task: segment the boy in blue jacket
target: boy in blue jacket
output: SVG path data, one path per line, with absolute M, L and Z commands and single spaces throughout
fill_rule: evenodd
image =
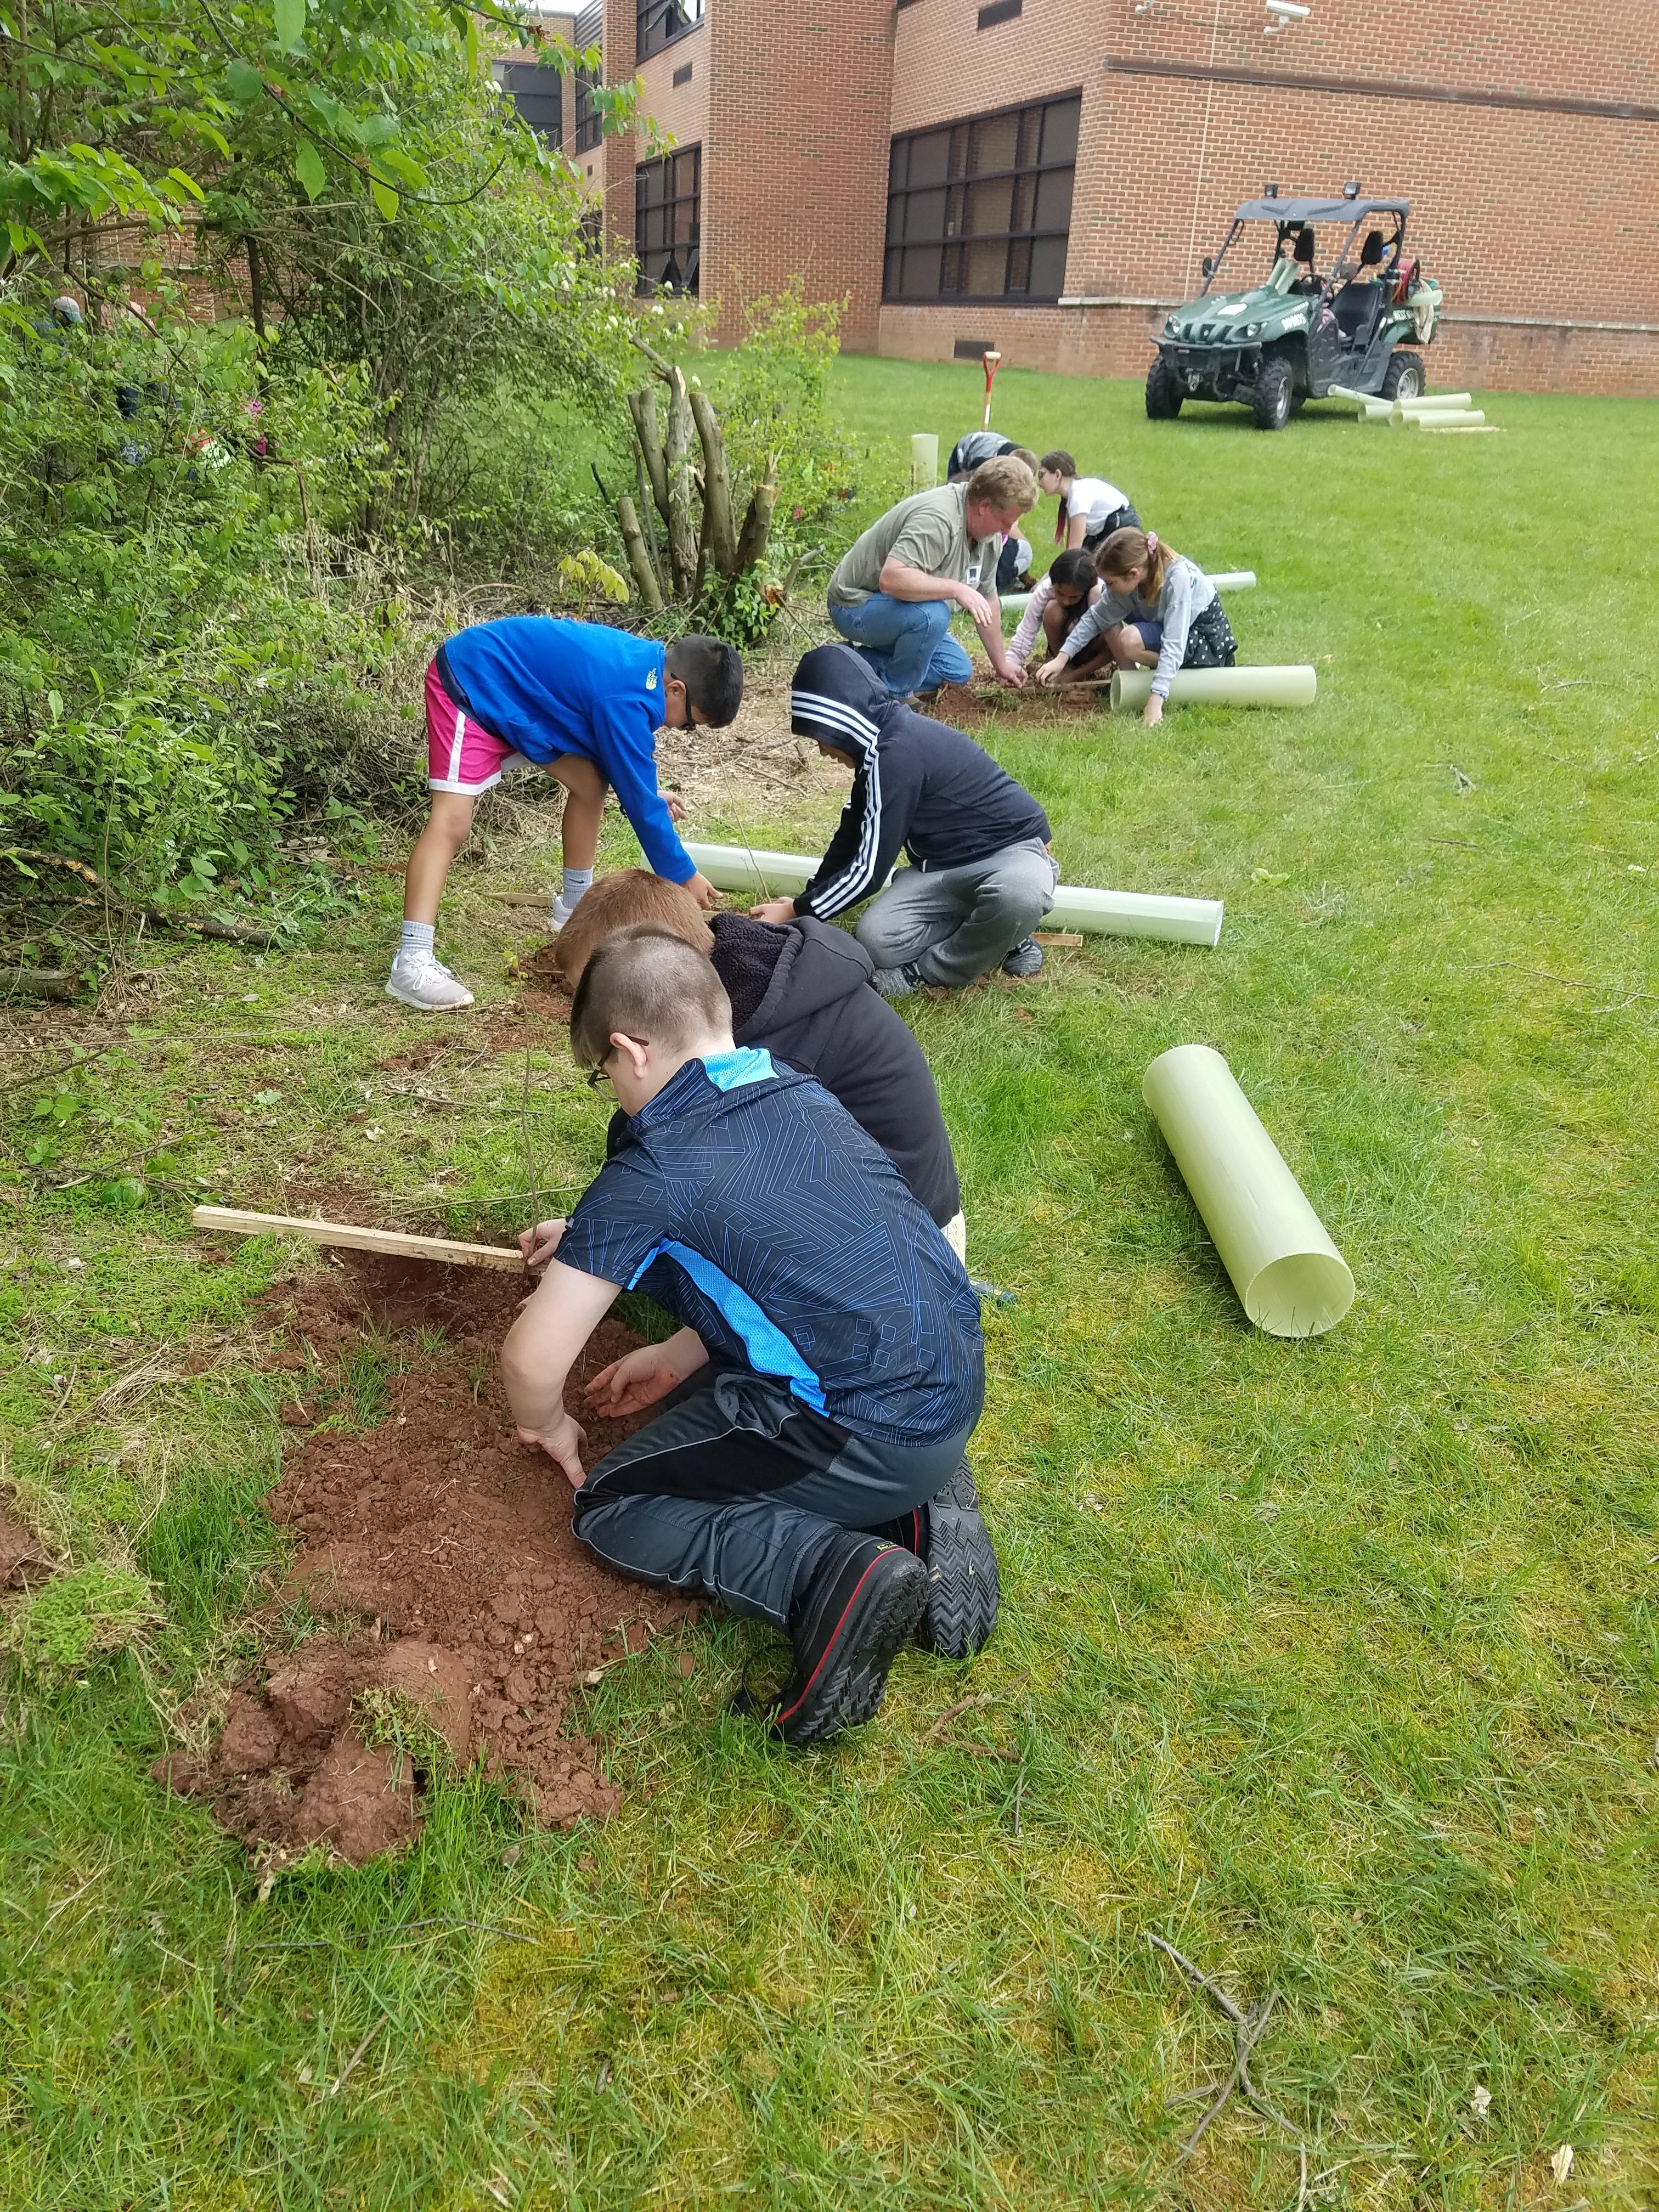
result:
M 441 647 L 427 673 L 425 699 L 432 810 L 408 863 L 402 938 L 386 988 L 390 996 L 424 1012 L 471 1006 L 473 995 L 434 955 L 437 910 L 451 864 L 469 834 L 477 795 L 495 786 L 507 765 L 537 765 L 565 787 L 562 887 L 550 915 L 553 930 L 561 929 L 591 882 L 606 788 L 613 788 L 654 872 L 683 885 L 706 908 L 716 894 L 684 852 L 673 824 L 679 802 L 665 799 L 657 785 L 653 741 L 658 727 L 723 726 L 733 720 L 743 697 L 743 665 L 736 649 L 708 636 L 690 635 L 665 646 L 612 627 L 536 617 L 514 617 L 465 629 Z
M 817 1082 L 733 1040 L 731 1003 L 710 962 L 668 931 L 642 924 L 610 933 L 585 965 L 571 1012 L 572 1056 L 610 1081 L 623 1117 L 605 1164 L 568 1219 L 540 1223 L 520 1239 L 528 1262 L 546 1271 L 502 1347 L 502 1378 L 520 1439 L 549 1454 L 574 1487 L 574 1534 L 617 1572 L 773 1623 L 793 1645 L 793 1678 L 762 1710 L 787 1741 L 817 1741 L 868 1718 L 882 1703 L 890 1664 L 914 1632 L 940 1655 L 967 1659 L 993 1632 L 999 1570 L 964 1452 L 981 1413 L 986 1376 L 977 1300 L 963 1267 L 891 1161 Z M 584 1432 L 564 1407 L 566 1380 L 588 1336 L 622 1290 L 638 1288 L 683 1323 L 667 1341 L 640 1346 L 591 1379 L 586 1400 L 601 1415 L 653 1413 L 648 1424 L 586 1469 Z

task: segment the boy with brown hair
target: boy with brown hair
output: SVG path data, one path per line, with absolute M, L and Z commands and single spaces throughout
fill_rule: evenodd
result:
M 641 870 L 629 868 L 598 878 L 556 942 L 556 964 L 573 990 L 599 945 L 616 929 L 648 922 L 666 928 L 711 962 L 731 1001 L 733 1036 L 738 1045 L 761 1048 L 822 1084 L 892 1160 L 959 1258 L 965 1260 L 965 1224 L 954 1158 L 931 1070 L 911 1030 L 872 988 L 871 957 L 848 933 L 807 916 L 774 925 L 727 911 L 705 915 L 685 890 Z
M 615 1571 L 772 1622 L 791 1638 L 793 1674 L 764 1711 L 787 1741 L 817 1741 L 870 1717 L 881 1704 L 891 1662 L 918 1626 L 934 1650 L 966 1657 L 988 1637 L 996 1610 L 996 1567 L 963 1454 L 983 1403 L 984 1370 L 977 1303 L 961 1266 L 891 1164 L 819 1085 L 733 1042 L 728 1000 L 709 962 L 666 931 L 645 925 L 611 933 L 586 963 L 572 1012 L 572 1056 L 611 1082 L 626 1118 L 611 1154 L 568 1221 L 544 1223 L 521 1238 L 528 1261 L 547 1269 L 502 1349 L 503 1382 L 521 1440 L 546 1450 L 574 1486 L 575 1535 Z M 566 1378 L 590 1334 L 623 1289 L 641 1289 L 684 1324 L 667 1342 L 641 1346 L 593 1378 L 587 1397 L 603 1413 L 622 1415 L 659 1405 L 657 1417 L 585 1473 L 582 1431 L 563 1408 Z

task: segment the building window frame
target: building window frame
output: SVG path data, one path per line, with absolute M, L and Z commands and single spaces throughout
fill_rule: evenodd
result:
M 705 18 L 705 0 L 636 0 L 635 65 L 673 45 L 702 27 Z
M 643 295 L 666 286 L 677 294 L 697 295 L 700 283 L 702 147 L 700 143 L 675 149 L 635 167 L 635 251 L 639 270 L 637 289 Z
M 563 94 L 564 79 L 561 70 L 533 62 L 501 59 L 494 64 L 494 73 L 503 94 L 526 125 L 544 143 L 562 149 L 565 125 Z M 526 80 L 523 88 L 540 101 L 551 101 L 551 128 L 532 119 L 520 101 L 520 79 Z
M 600 78 L 593 72 L 579 70 L 574 74 L 574 151 L 579 154 L 589 151 L 600 144 L 603 136 L 603 120 L 593 102 L 592 94 L 600 83 Z
M 951 305 L 989 302 L 1052 304 L 1063 295 L 1075 179 L 1082 91 L 1075 88 L 904 133 L 891 141 L 882 297 L 890 303 Z M 1012 124 L 1012 159 L 975 160 L 1006 146 Z M 987 284 L 1000 247 L 1000 289 Z

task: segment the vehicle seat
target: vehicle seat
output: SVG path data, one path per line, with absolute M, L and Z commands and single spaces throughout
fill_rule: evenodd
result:
M 1364 282 L 1356 279 L 1342 286 L 1335 294 L 1333 305 L 1344 345 L 1363 347 L 1368 344 L 1378 321 L 1389 288 L 1377 281 Z M 1360 255 L 1360 271 L 1378 267 L 1383 258 L 1384 245 L 1381 233 L 1374 229 L 1365 234 Z

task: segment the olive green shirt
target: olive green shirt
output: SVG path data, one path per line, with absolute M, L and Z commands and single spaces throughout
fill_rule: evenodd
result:
M 889 556 L 939 580 L 964 580 L 975 563 L 985 574 L 981 544 L 970 544 L 965 520 L 966 485 L 959 484 L 921 491 L 902 500 L 867 529 L 844 554 L 830 580 L 828 596 L 831 606 L 857 607 L 879 589 L 879 574 Z M 997 540 L 984 541 L 994 548 Z

